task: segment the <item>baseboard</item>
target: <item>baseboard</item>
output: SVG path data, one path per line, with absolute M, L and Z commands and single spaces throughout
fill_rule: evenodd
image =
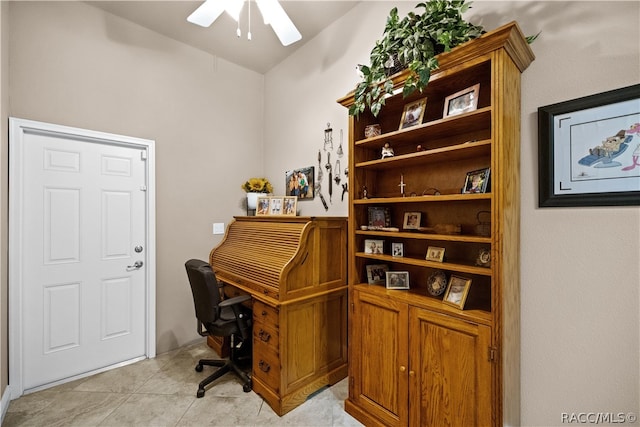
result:
M 7 386 L 4 391 L 0 400 L 0 425 L 2 425 L 11 400 L 11 391 L 10 386 Z

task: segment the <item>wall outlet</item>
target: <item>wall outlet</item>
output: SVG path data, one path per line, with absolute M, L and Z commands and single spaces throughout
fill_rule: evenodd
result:
M 213 223 L 213 234 L 216 235 L 220 234 L 224 234 L 224 223 Z

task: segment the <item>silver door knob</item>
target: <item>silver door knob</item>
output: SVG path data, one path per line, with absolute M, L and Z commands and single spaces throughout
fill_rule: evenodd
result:
M 143 262 L 141 261 L 137 261 L 132 265 L 127 266 L 127 271 L 131 271 L 134 270 L 139 269 L 143 266 Z

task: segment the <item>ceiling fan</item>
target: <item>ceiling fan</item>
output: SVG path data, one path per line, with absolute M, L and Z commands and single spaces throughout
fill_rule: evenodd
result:
M 302 36 L 277 0 L 255 0 L 264 20 L 265 25 L 269 23 L 284 47 L 301 40 Z M 194 11 L 187 19 L 190 22 L 203 27 L 208 27 L 225 11 L 237 22 L 239 22 L 240 13 L 243 7 L 245 0 L 205 0 L 205 2 Z M 251 0 L 246 0 L 249 4 L 249 26 L 250 24 L 250 16 Z M 249 27 L 248 39 L 251 40 L 251 33 Z M 240 37 L 240 30 L 238 26 L 237 36 Z

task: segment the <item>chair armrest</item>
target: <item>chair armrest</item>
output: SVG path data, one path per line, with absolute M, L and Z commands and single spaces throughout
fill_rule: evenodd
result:
M 221 307 L 226 307 L 236 305 L 251 299 L 251 295 L 241 295 L 239 296 L 234 297 L 227 299 L 226 299 L 220 302 L 218 306 Z

